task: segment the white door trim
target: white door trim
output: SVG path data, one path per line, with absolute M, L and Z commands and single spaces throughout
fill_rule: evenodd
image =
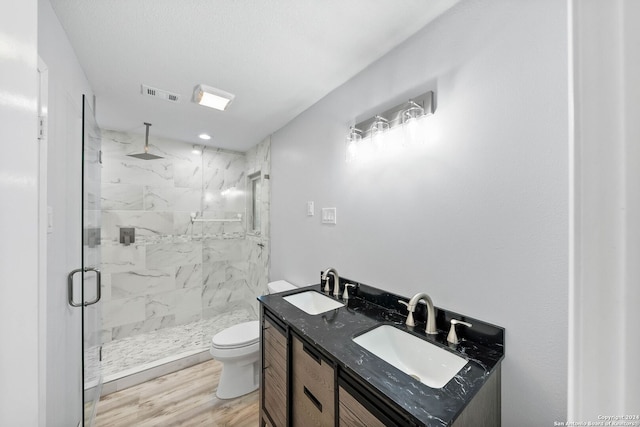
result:
M 47 237 L 49 222 L 47 191 L 47 160 L 48 110 L 48 67 L 39 55 L 38 60 L 38 75 L 39 79 L 38 96 L 38 141 L 38 317 L 38 353 L 39 409 L 39 426 L 46 427 L 46 400 L 47 332 Z

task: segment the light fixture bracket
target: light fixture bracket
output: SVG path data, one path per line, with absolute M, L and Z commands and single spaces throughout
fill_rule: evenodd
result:
M 402 119 L 403 113 L 408 109 L 417 106 L 421 107 L 424 111 L 425 116 L 433 114 L 435 109 L 434 104 L 434 91 L 429 91 L 427 92 L 412 98 L 410 101 L 399 104 L 381 113 L 367 119 L 361 121 L 355 124 L 354 128 L 362 132 L 362 138 L 370 137 L 372 125 L 381 118 L 385 119 L 388 123 L 390 129 L 402 124 L 403 120 Z

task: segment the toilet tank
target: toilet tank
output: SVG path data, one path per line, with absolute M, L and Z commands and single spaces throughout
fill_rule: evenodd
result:
M 272 294 L 295 289 L 298 287 L 284 280 L 279 280 L 277 281 L 271 282 L 267 284 L 269 294 Z

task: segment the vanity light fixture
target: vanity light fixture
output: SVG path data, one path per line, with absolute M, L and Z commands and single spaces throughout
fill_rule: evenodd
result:
M 403 111 L 402 118 L 403 124 L 408 124 L 420 118 L 426 114 L 424 108 L 412 100 L 409 100 L 407 109 Z
M 420 119 L 425 116 L 425 112 L 423 108 L 412 100 L 408 102 L 409 107 L 402 112 L 402 121 L 404 136 L 403 145 L 414 145 L 418 144 L 422 136 L 423 136 L 420 127 Z
M 347 152 L 346 156 L 347 162 L 361 161 L 364 157 L 369 158 L 377 152 L 386 152 L 389 146 L 412 145 L 424 137 L 421 123 L 423 118 L 434 113 L 434 94 L 431 90 L 406 101 L 368 119 L 359 121 L 355 125 L 350 127 L 346 147 Z M 397 142 L 400 137 L 403 141 L 401 143 Z M 359 138 L 353 137 L 356 132 Z
M 194 89 L 193 101 L 201 105 L 216 109 L 223 111 L 228 107 L 235 97 L 236 96 L 225 91 L 202 84 L 200 84 Z
M 362 131 L 352 126 L 349 132 L 346 143 L 346 161 L 349 163 L 353 162 L 357 160 L 362 141 Z
M 195 145 L 193 145 L 192 152 L 193 154 L 198 155 L 202 155 L 203 150 L 201 146 Z
M 370 128 L 370 132 L 371 140 L 378 151 L 384 148 L 385 138 L 384 140 L 385 133 L 390 129 L 390 125 L 388 120 L 380 115 L 376 115 L 373 123 Z

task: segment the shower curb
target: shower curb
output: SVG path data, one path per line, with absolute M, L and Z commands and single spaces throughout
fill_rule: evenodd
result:
M 157 361 L 126 370 L 112 375 L 106 376 L 103 381 L 101 397 L 148 381 L 189 367 L 211 359 L 211 356 L 208 350 L 196 350 L 161 359 Z

